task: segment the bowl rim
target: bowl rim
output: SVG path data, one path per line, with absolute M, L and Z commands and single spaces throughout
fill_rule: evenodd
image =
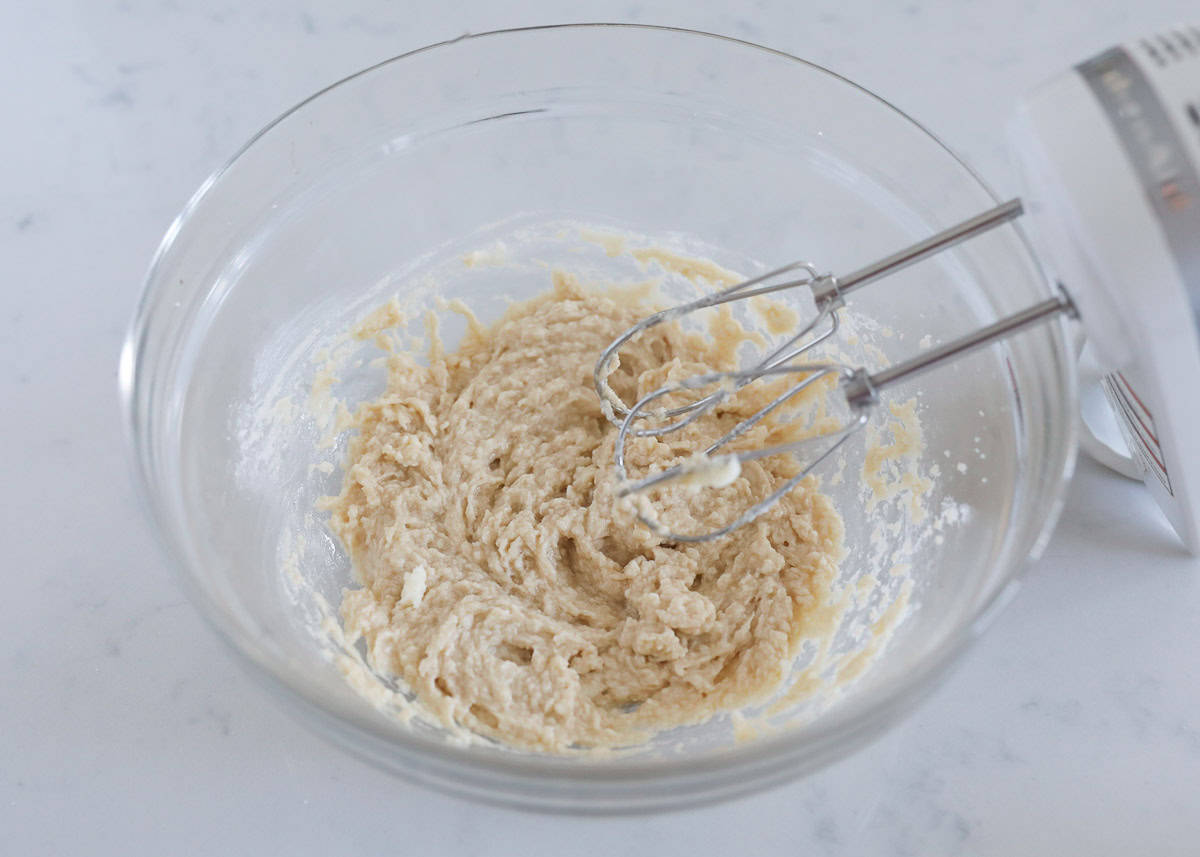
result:
M 767 773 L 793 769 L 793 773 L 772 782 L 801 775 L 804 757 L 818 758 L 814 769 L 845 754 L 834 749 L 840 743 L 856 750 L 855 737 L 876 735 L 933 690 L 978 634 L 981 619 L 990 620 L 1011 597 L 1029 557 L 1035 557 L 1045 545 L 1059 516 L 1075 459 L 1075 426 L 1070 426 L 1065 436 L 1066 450 L 1049 512 L 1031 536 L 1027 554 L 1006 556 L 1008 563 L 993 592 L 900 681 L 898 677 L 879 685 L 869 705 L 806 731 L 801 742 L 788 730 L 690 757 L 662 759 L 600 758 L 543 754 L 513 755 L 508 751 L 480 752 L 480 747 L 458 747 L 413 734 L 403 734 L 334 708 L 308 694 L 302 684 L 273 666 L 276 660 L 237 631 L 224 610 L 202 587 L 172 531 L 177 524 L 166 514 L 153 478 L 151 457 L 139 425 L 138 380 L 143 359 L 144 332 L 153 308 L 155 285 L 171 251 L 204 199 L 240 158 L 275 127 L 339 87 L 409 58 L 461 43 L 521 34 L 567 30 L 638 30 L 716 40 L 793 62 L 848 86 L 905 120 L 958 165 L 989 199 L 1001 200 L 974 170 L 928 128 L 880 96 L 836 72 L 792 54 L 732 36 L 681 27 L 630 22 L 581 22 L 532 25 L 469 33 L 416 48 L 371 65 L 318 90 L 266 124 L 203 181 L 169 225 L 152 258 L 119 356 L 118 381 L 126 444 L 144 512 L 197 610 L 242 663 L 284 699 L 321 718 L 355 730 L 371 744 L 381 742 L 439 767 L 456 766 L 539 786 L 554 778 L 566 779 L 576 788 L 642 784 L 738 769 L 758 769 L 762 781 Z M 328 729 L 314 730 L 381 767 L 402 774 L 398 765 L 374 756 L 346 736 L 330 735 Z M 1047 327 L 1067 368 L 1071 364 L 1064 322 L 1058 319 Z M 428 778 L 412 774 L 442 789 L 489 799 L 477 790 L 459 789 L 437 774 Z M 518 794 L 493 797 L 494 802 L 526 806 L 546 799 Z M 1036 272 L 1036 255 L 1020 227 L 1015 231 Z M 1074 372 L 1067 371 L 1063 380 L 1073 401 L 1075 390 Z M 742 793 L 757 790 L 753 785 L 727 791 Z M 667 800 L 664 807 L 682 802 Z

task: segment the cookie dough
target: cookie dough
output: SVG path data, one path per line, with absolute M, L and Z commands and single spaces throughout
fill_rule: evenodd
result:
M 356 411 L 341 495 L 328 501 L 332 527 L 350 554 L 361 587 L 345 591 L 340 613 L 349 639 L 365 639 L 369 665 L 406 685 L 433 716 L 516 747 L 556 752 L 635 744 L 663 728 L 688 723 L 761 699 L 779 686 L 828 595 L 843 551 L 841 518 L 811 478 L 753 523 L 712 544 L 669 544 L 636 521 L 628 507 L 614 499 L 613 442 L 616 430 L 603 415 L 592 381 L 593 364 L 604 346 L 651 309 L 628 294 L 589 290 L 564 273 L 555 275 L 552 291 L 512 309 L 490 329 L 473 323 L 453 354 L 434 349 L 425 365 L 405 352 L 389 354 L 387 391 Z M 627 346 L 609 383 L 627 402 L 669 380 L 731 367 L 738 325 L 726 317 L 717 340 L 664 325 Z M 747 462 L 730 485 L 665 493 L 656 500 L 666 522 L 693 530 L 720 525 L 797 471 L 790 456 Z M 641 473 L 683 461 L 756 407 L 756 396 L 746 396 L 667 439 L 640 438 L 628 450 L 630 470 Z M 749 446 L 769 442 L 780 427 L 763 424 L 743 439 Z

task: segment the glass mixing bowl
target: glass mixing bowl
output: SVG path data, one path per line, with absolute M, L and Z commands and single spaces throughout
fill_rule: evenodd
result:
M 517 268 L 466 267 L 460 254 L 502 241 L 519 257 L 520 234 L 563 237 L 562 223 L 585 222 L 693 247 L 745 273 L 807 257 L 823 270 L 848 271 L 996 203 L 988 189 L 929 133 L 879 98 L 821 67 L 746 42 L 683 30 L 625 25 L 575 25 L 504 31 L 456 39 L 384 62 L 319 93 L 272 123 L 201 187 L 168 231 L 154 261 L 121 358 L 120 381 L 136 465 L 155 525 L 199 609 L 280 699 L 322 734 L 390 771 L 443 789 L 500 803 L 574 811 L 652 810 L 726 797 L 802 775 L 862 745 L 914 704 L 962 650 L 1049 535 L 1073 460 L 1075 391 L 1070 353 L 1060 323 L 1032 330 L 915 382 L 897 396 L 920 395 L 928 459 L 942 462 L 930 500 L 951 499 L 967 512 L 933 537 L 920 526 L 882 540 L 909 538 L 913 589 L 909 614 L 877 661 L 835 701 L 819 709 L 799 701 L 756 739 L 736 741 L 727 718 L 677 731 L 629 754 L 605 758 L 552 757 L 486 745 L 458 746 L 434 728 L 401 724 L 371 705 L 337 670 L 314 616 L 352 580 L 348 563 L 313 507 L 320 495 L 336 492 L 340 477 L 312 465 L 339 462 L 343 442 L 318 450 L 316 426 L 302 406 L 324 349 L 366 311 L 395 293 L 465 298 L 485 319 L 500 313 L 506 297 L 527 297 L 549 287 L 541 262 L 603 266 L 605 255 L 579 252 L 579 241 L 535 241 Z M 891 359 L 962 332 L 1050 293 L 1018 229 L 1005 227 L 853 295 L 852 308 L 885 323 L 876 342 Z M 856 497 L 858 474 L 852 460 L 841 488 L 831 488 L 847 520 L 849 579 L 871 571 L 898 543 L 866 550 L 874 521 Z M 372 395 L 382 382 L 368 363 L 347 368 L 337 390 L 350 400 Z M 433 290 L 421 274 L 433 270 L 444 277 Z

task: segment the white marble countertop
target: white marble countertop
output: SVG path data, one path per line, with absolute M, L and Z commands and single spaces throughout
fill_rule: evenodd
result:
M 664 854 L 1200 854 L 1200 562 L 1184 555 L 1141 487 L 1082 463 L 1056 536 L 1018 597 L 937 693 L 885 739 L 810 779 L 723 806 L 636 820 L 545 818 L 474 805 L 408 786 L 332 748 L 287 717 L 248 677 L 185 601 L 140 512 L 124 459 L 115 388 L 116 353 L 150 256 L 170 219 L 202 179 L 270 118 L 318 88 L 379 59 L 466 31 L 563 20 L 624 20 L 671 24 L 738 35 L 818 61 L 879 92 L 933 128 L 1000 190 L 1016 190 L 1000 131 L 1019 92 L 1117 40 L 1196 15 L 1187 0 L 1030 0 L 1001 4 L 914 0 L 882 10 L 862 0 L 745 3 L 739 12 L 706 11 L 704 3 L 621 0 L 413 3 L 291 1 L 186 3 L 176 0 L 49 0 L 8 4 L 0 45 L 7 71 L 0 142 L 0 258 L 6 298 L 0 312 L 0 511 L 8 583 L 0 609 L 0 850 L 15 854 L 308 854 L 312 853 L 547 854 Z

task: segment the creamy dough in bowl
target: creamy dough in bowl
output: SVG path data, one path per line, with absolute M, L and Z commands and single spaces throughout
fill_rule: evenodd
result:
M 371 667 L 411 688 L 424 708 L 442 720 L 518 747 L 553 751 L 634 744 L 664 727 L 696 722 L 765 697 L 779 687 L 829 595 L 843 551 L 841 518 L 811 476 L 760 519 L 713 543 L 672 545 L 639 523 L 628 506 L 614 499 L 613 443 L 616 430 L 604 415 L 591 378 L 597 355 L 614 337 L 653 309 L 630 292 L 590 290 L 564 274 L 555 274 L 552 291 L 511 309 L 490 328 L 472 322 L 461 344 L 449 354 L 436 347 L 426 362 L 398 351 L 389 354 L 387 391 L 356 410 L 342 493 L 327 501 L 332 527 L 349 551 L 360 587 L 345 592 L 340 612 L 349 639 L 364 638 Z M 751 335 L 726 314 L 713 337 L 663 325 L 625 348 L 610 384 L 627 401 L 666 382 L 735 365 L 737 345 Z M 712 529 L 798 471 L 790 455 L 747 462 L 732 485 L 701 490 L 669 489 L 654 501 L 670 525 L 693 531 Z M 770 399 L 771 385 L 759 385 L 678 434 L 634 441 L 629 451 L 631 469 L 642 473 L 683 461 Z M 764 421 L 742 440 L 749 447 L 777 441 L 789 427 Z

